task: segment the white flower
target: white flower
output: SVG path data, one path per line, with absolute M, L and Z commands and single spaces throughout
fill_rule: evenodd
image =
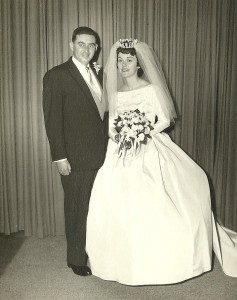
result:
M 132 122 L 135 123 L 139 123 L 141 121 L 139 117 L 140 116 L 135 116 L 132 118 Z
M 150 134 L 150 128 L 148 127 L 146 127 L 144 131 L 144 133 L 145 135 Z
M 101 68 L 100 65 L 95 62 L 93 62 L 93 66 L 97 74 L 97 76 Z
M 124 125 L 120 132 L 121 135 L 126 135 L 129 130 L 129 127 L 125 125 Z
M 139 133 L 137 138 L 139 142 L 140 141 L 142 141 L 146 138 L 145 137 L 144 133 Z
M 127 136 L 131 138 L 135 138 L 136 136 L 136 131 L 133 130 L 129 128 L 129 130 L 127 132 Z
M 140 124 L 138 126 L 138 130 L 142 131 L 144 127 Z
M 133 124 L 131 127 L 132 130 L 137 131 L 139 129 L 138 126 L 138 125 Z

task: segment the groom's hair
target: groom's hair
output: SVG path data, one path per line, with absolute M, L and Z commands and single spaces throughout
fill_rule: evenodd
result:
M 78 35 L 80 35 L 85 34 L 94 36 L 96 40 L 96 44 L 100 47 L 100 39 L 98 33 L 94 31 L 94 30 L 89 27 L 83 26 L 77 28 L 73 31 L 72 38 L 72 42 L 75 42 L 77 34 Z

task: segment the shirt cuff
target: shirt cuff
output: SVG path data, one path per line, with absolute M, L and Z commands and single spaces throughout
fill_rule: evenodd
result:
M 52 161 L 54 162 L 58 162 L 65 161 L 68 159 L 66 158 L 62 159 L 56 161 Z

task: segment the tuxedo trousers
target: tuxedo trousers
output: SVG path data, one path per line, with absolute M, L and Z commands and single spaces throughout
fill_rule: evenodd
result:
M 87 263 L 87 255 L 85 251 L 86 237 L 86 226 L 89 203 L 92 188 L 94 181 L 96 175 L 98 170 L 94 170 L 73 171 L 67 176 L 61 176 L 61 180 L 64 191 L 64 203 L 65 225 L 65 229 L 67 244 L 67 265 L 85 266 Z

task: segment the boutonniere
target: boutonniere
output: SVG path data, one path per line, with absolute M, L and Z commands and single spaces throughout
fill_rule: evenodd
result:
M 97 74 L 97 76 L 101 68 L 100 65 L 95 62 L 93 62 L 93 66 Z

